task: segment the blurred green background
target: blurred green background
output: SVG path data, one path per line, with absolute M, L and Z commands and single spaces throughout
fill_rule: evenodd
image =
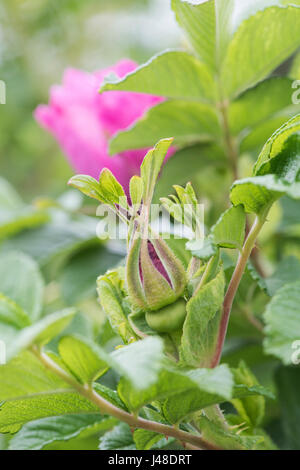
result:
M 0 9 L 0 79 L 6 82 L 6 105 L 0 105 L 0 174 L 16 187 L 25 200 L 29 201 L 37 195 L 57 196 L 66 189 L 66 181 L 72 175 L 72 171 L 54 139 L 38 126 L 32 115 L 34 109 L 40 103 L 47 103 L 49 89 L 52 84 L 60 83 L 65 68 L 71 66 L 89 71 L 93 71 L 113 64 L 124 57 L 133 59 L 140 63 L 165 48 L 178 46 L 182 38 L 167 0 L 1 0 Z

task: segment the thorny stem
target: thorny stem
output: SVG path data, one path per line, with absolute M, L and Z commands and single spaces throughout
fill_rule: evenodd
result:
M 53 372 L 76 390 L 81 395 L 88 399 L 98 407 L 101 413 L 110 415 L 126 423 L 133 429 L 139 428 L 155 432 L 167 436 L 173 437 L 185 445 L 191 445 L 196 450 L 221 450 L 219 447 L 207 441 L 200 436 L 186 432 L 174 427 L 148 420 L 142 418 L 129 413 L 117 407 L 103 398 L 88 384 L 83 385 L 77 382 L 68 372 L 64 370 L 45 353 L 41 351 L 38 347 L 33 346 L 32 351 L 45 367 Z
M 230 315 L 234 298 L 241 280 L 248 260 L 255 244 L 256 239 L 261 229 L 265 222 L 270 206 L 268 206 L 258 215 L 246 239 L 242 250 L 240 254 L 233 274 L 224 299 L 223 308 L 219 332 L 215 353 L 215 354 L 212 360 L 211 367 L 215 367 L 219 364 L 221 357 L 227 330 Z

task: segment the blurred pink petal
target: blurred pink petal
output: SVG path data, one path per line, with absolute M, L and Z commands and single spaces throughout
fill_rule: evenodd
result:
M 114 174 L 127 192 L 130 176 L 139 173 L 139 168 L 147 149 L 129 150 L 112 157 L 108 155 L 108 140 L 117 132 L 130 126 L 150 108 L 163 100 L 163 97 L 129 92 L 107 92 L 99 95 L 99 89 L 105 76 L 112 73 L 121 78 L 136 68 L 137 64 L 129 60 L 123 60 L 112 67 L 98 71 L 92 74 L 71 68 L 65 70 L 62 86 L 53 86 L 50 91 L 49 105 L 41 105 L 36 108 L 34 115 L 39 124 L 55 137 L 76 173 L 88 174 L 97 178 L 104 167 L 109 168 Z M 173 154 L 172 149 L 168 156 Z

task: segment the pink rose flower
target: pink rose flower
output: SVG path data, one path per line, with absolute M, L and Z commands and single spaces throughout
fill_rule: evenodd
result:
M 105 76 L 112 73 L 122 77 L 136 68 L 137 64 L 128 60 L 123 60 L 114 66 L 91 74 L 75 69 L 67 69 L 64 74 L 62 86 L 55 86 L 51 88 L 49 105 L 39 105 L 33 114 L 40 125 L 53 134 L 66 155 L 71 165 L 77 173 L 86 174 L 98 178 L 101 171 L 104 167 L 109 168 L 127 191 L 129 180 L 134 174 L 139 174 L 139 168 L 145 154 L 145 149 L 131 150 L 123 152 L 112 157 L 108 153 L 108 140 L 117 132 L 126 128 L 139 118 L 150 108 L 163 100 L 161 97 L 139 93 L 111 91 L 99 95 L 99 89 Z

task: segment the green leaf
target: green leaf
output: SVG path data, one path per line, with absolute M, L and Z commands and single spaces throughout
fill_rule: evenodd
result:
M 137 206 L 138 207 L 141 203 L 143 195 L 143 182 L 140 176 L 134 175 L 130 180 L 130 196 L 132 204 Z
M 224 430 L 213 422 L 208 420 L 206 417 L 202 416 L 197 418 L 197 424 L 201 430 L 202 436 L 210 442 L 216 445 L 225 450 L 253 450 L 257 449 L 260 444 L 264 441 L 264 435 L 255 436 L 239 435 L 229 431 Z
M 222 61 L 230 36 L 230 22 L 235 2 L 231 0 L 224 2 L 217 0 L 212 0 L 201 2 L 200 1 L 172 0 L 172 7 L 176 15 L 177 22 L 185 30 L 190 41 L 194 49 L 203 62 L 209 66 L 213 71 L 218 70 Z
M 248 135 L 251 129 L 260 124 L 262 125 L 272 117 L 275 113 L 279 113 L 285 108 L 291 106 L 291 100 L 292 80 L 285 77 L 272 77 L 260 83 L 255 87 L 248 90 L 237 99 L 230 103 L 229 108 L 229 123 L 231 131 L 234 136 L 242 131 Z
M 60 356 L 68 368 L 77 379 L 84 384 L 90 384 L 106 372 L 108 368 L 107 360 L 108 356 L 95 344 L 86 339 L 73 336 L 66 336 L 60 339 L 58 348 Z
M 173 140 L 172 138 L 161 140 L 156 144 L 154 148 L 150 150 L 145 157 L 141 166 L 141 176 L 143 183 L 144 191 L 143 198 L 145 204 L 150 204 L 153 196 L 156 181 L 158 177 L 160 171 L 167 152 Z
M 211 405 L 228 401 L 232 396 L 233 382 L 233 378 L 229 369 L 225 364 L 212 369 L 200 369 L 192 370 L 186 374 L 191 379 L 196 383 L 184 392 L 175 394 L 169 398 L 166 399 L 163 405 L 163 413 L 167 420 L 172 423 L 178 423 L 184 418 L 199 410 Z
M 170 402 L 166 402 L 164 413 L 167 413 L 166 417 L 173 422 L 177 422 L 184 416 L 190 413 L 190 409 L 194 406 L 199 410 L 198 406 L 202 407 L 222 401 L 231 398 L 231 394 L 233 383 L 231 374 L 227 367 L 222 365 L 220 370 L 216 369 L 214 372 L 204 369 L 180 369 L 167 361 L 163 366 L 155 383 L 144 389 L 143 391 L 135 389 L 128 381 L 122 379 L 118 386 L 118 391 L 120 396 L 130 410 L 137 411 L 145 405 L 157 401 L 161 402 L 170 398 Z M 193 394 L 193 398 L 199 401 L 195 404 L 187 398 L 187 403 L 183 405 L 183 395 L 185 400 L 188 394 Z M 223 383 L 223 388 L 216 394 L 215 388 L 217 382 L 222 377 Z M 194 398 L 199 394 L 198 399 Z M 174 396 L 174 402 L 171 401 Z
M 40 346 L 42 346 L 48 343 L 69 325 L 76 312 L 75 309 L 70 308 L 50 314 L 36 323 L 21 330 L 14 339 L 8 346 L 7 351 L 7 358 L 10 359 L 16 355 L 21 351 L 28 348 L 34 344 Z
M 260 176 L 238 180 L 231 187 L 230 199 L 233 205 L 237 205 L 242 204 L 247 213 L 258 213 L 266 206 L 275 202 L 280 197 L 285 194 L 295 199 L 300 199 L 300 183 L 298 182 L 290 184 L 283 180 L 272 174 Z
M 52 372 L 45 368 L 35 356 L 29 352 L 24 352 L 5 365 L 0 366 L 0 399 L 3 403 L 0 407 L 0 432 L 17 432 L 23 424 L 29 421 L 49 416 L 54 416 L 72 413 L 81 413 L 94 412 L 99 411 L 89 401 L 81 397 L 76 393 L 70 392 L 66 383 Z
M 26 396 L 30 396 L 41 393 L 57 391 L 68 387 L 64 381 L 63 381 L 43 366 L 31 352 L 25 351 L 7 364 L 0 366 L 0 380 L 1 384 L 0 393 L 0 401 L 20 398 Z M 21 376 L 23 380 L 19 380 Z
M 207 238 L 203 240 L 192 240 L 187 242 L 186 245 L 186 249 L 190 251 L 194 257 L 198 258 L 205 261 L 209 259 L 217 253 L 217 247 L 215 244 L 213 239 L 208 237 L 209 238 Z
M 266 353 L 274 355 L 282 360 L 284 364 L 293 364 L 293 357 L 297 355 L 297 351 L 294 346 L 299 339 L 300 325 L 299 307 L 300 297 L 300 280 L 292 283 L 284 285 L 274 296 L 268 305 L 264 315 L 266 324 L 265 331 L 266 337 L 264 341 L 264 348 Z
M 222 269 L 217 276 L 211 281 L 204 285 L 195 296 L 191 298 L 187 304 L 187 316 L 183 328 L 180 356 L 182 361 L 190 366 L 199 367 L 205 367 L 210 365 L 216 342 L 220 317 L 220 312 L 224 297 L 224 293 L 225 281 Z
M 7 297 L 0 293 L 0 323 L 10 325 L 17 330 L 24 328 L 30 325 L 30 320 L 27 314 L 13 301 Z
M 122 131 L 115 135 L 110 144 L 110 153 L 114 154 L 129 149 L 151 147 L 154 141 L 158 141 L 166 136 L 174 136 L 174 144 L 178 146 L 187 146 L 199 142 L 205 142 L 213 140 L 220 135 L 220 127 L 218 118 L 215 111 L 211 106 L 196 102 L 179 100 L 172 100 L 161 103 L 156 106 L 151 108 L 143 118 L 124 131 Z
M 232 402 L 242 419 L 252 427 L 256 427 L 260 425 L 262 420 L 264 416 L 265 408 L 265 400 L 263 396 L 258 394 L 253 396 L 247 396 L 241 399 L 233 399 Z M 234 377 L 236 385 L 245 385 L 250 388 L 253 387 L 258 386 L 259 384 L 256 378 L 249 368 L 247 367 L 245 363 L 241 361 L 238 368 L 233 370 Z
M 299 366 L 297 367 L 282 367 L 277 370 L 275 377 L 283 422 L 283 429 L 285 434 L 286 440 L 285 448 L 293 450 L 300 450 L 300 409 L 299 398 L 300 376 Z
M 138 429 L 133 433 L 133 438 L 137 449 L 140 450 L 161 449 L 165 447 L 176 440 L 172 438 L 167 439 L 162 435 L 154 432 L 142 429 Z
M 5 433 L 7 432 L 14 433 L 18 431 L 24 423 L 49 416 L 56 416 L 75 413 L 89 413 L 97 411 L 97 407 L 86 399 L 74 392 L 62 391 L 56 392 L 44 393 L 11 400 L 4 402 L 0 408 L 0 432 Z
M 121 423 L 116 426 L 110 431 L 105 434 L 100 440 L 99 450 L 137 450 L 133 440 L 133 436 L 130 428 L 126 423 Z
M 156 382 L 160 369 L 161 371 L 163 356 L 163 341 L 158 337 L 149 337 L 147 338 L 133 343 L 128 346 L 125 346 L 113 352 L 111 355 L 114 360 L 118 365 L 119 370 L 126 379 L 126 380 L 130 382 L 135 389 L 141 391 L 149 387 Z
M 95 246 L 99 247 L 100 242 L 96 235 L 99 221 L 97 218 L 80 215 L 76 215 L 76 219 L 60 211 L 54 211 L 52 221 L 44 226 L 23 232 L 4 242 L 1 248 L 5 251 L 19 250 L 34 258 L 41 266 L 51 273 L 52 266 L 63 266 L 69 256 L 83 248 L 90 246 Z
M 244 21 L 236 32 L 227 49 L 226 56 L 222 65 L 221 78 L 222 86 L 226 97 L 231 97 L 236 96 L 265 78 L 279 65 L 292 54 L 300 46 L 300 41 L 298 32 L 300 25 L 300 9 L 295 6 L 288 6 L 284 8 L 273 6 L 257 13 Z M 276 40 L 280 36 L 280 43 Z M 232 70 L 235 71 L 233 75 Z
M 215 90 L 215 83 L 207 67 L 193 56 L 185 52 L 177 51 L 167 51 L 153 57 L 150 61 L 139 67 L 134 71 L 128 74 L 123 78 L 104 84 L 101 88 L 101 92 L 110 90 L 129 91 L 145 93 L 167 97 L 181 99 L 186 98 L 208 102 L 214 100 Z
M 102 417 L 99 413 L 88 413 L 86 414 L 72 414 L 61 416 L 50 417 L 26 423 L 22 428 L 11 440 L 9 446 L 9 450 L 40 450 L 49 444 L 57 442 L 68 441 L 78 436 L 94 434 L 107 430 L 115 424 L 116 420 L 113 418 Z
M 98 181 L 90 176 L 86 175 L 75 175 L 69 180 L 68 185 L 72 186 L 80 191 L 84 194 L 101 202 L 106 203 L 107 201 L 102 192 Z
M 12 186 L 7 181 L 0 177 L 0 240 L 7 238 L 25 229 L 32 228 L 36 226 L 41 225 L 47 222 L 49 218 L 46 212 L 35 207 L 26 205 Z
M 120 277 L 120 270 L 118 271 L 111 271 L 104 275 L 99 277 L 97 281 L 97 290 L 99 297 L 100 303 L 107 316 L 112 327 L 116 333 L 120 335 L 126 345 L 135 338 L 137 338 L 127 319 L 124 300 L 123 285 L 123 281 Z
M 111 204 L 118 204 L 127 209 L 127 199 L 124 190 L 121 185 L 109 169 L 104 168 L 100 173 L 99 182 L 100 187 L 106 201 Z
M 37 265 L 32 259 L 22 253 L 16 252 L 9 252 L 0 254 L 0 292 L 14 301 L 22 308 L 32 321 L 36 321 L 39 317 L 41 313 L 44 287 L 44 282 Z
M 97 392 L 97 394 L 104 398 L 107 401 L 111 403 L 117 407 L 123 409 L 124 411 L 128 411 L 127 407 L 126 406 L 120 398 L 117 392 L 118 391 L 116 391 L 97 382 L 96 381 L 93 385 L 93 389 Z
M 282 288 L 285 284 L 291 283 L 296 280 L 300 280 L 300 263 L 298 259 L 294 257 L 290 256 L 283 259 L 278 265 L 275 272 L 270 277 L 265 279 L 265 283 L 268 293 L 271 297 L 275 295 L 281 287 Z
M 241 249 L 244 241 L 245 235 L 246 216 L 242 206 L 241 205 L 232 207 L 225 212 L 221 216 L 217 222 L 211 230 L 214 242 L 219 246 L 226 248 Z
M 143 183 L 144 191 L 143 196 L 144 204 L 150 204 L 152 200 L 153 195 L 156 182 L 164 160 L 167 152 L 173 140 L 172 138 L 168 138 L 159 141 L 155 146 L 155 147 L 148 152 L 143 161 L 140 168 L 141 176 Z
M 269 172 L 269 165 L 266 165 L 274 158 L 281 154 L 288 139 L 291 135 L 297 133 L 300 129 L 300 115 L 296 115 L 285 123 L 277 130 L 273 133 L 264 146 L 255 164 L 253 171 L 254 175 L 263 175 Z

